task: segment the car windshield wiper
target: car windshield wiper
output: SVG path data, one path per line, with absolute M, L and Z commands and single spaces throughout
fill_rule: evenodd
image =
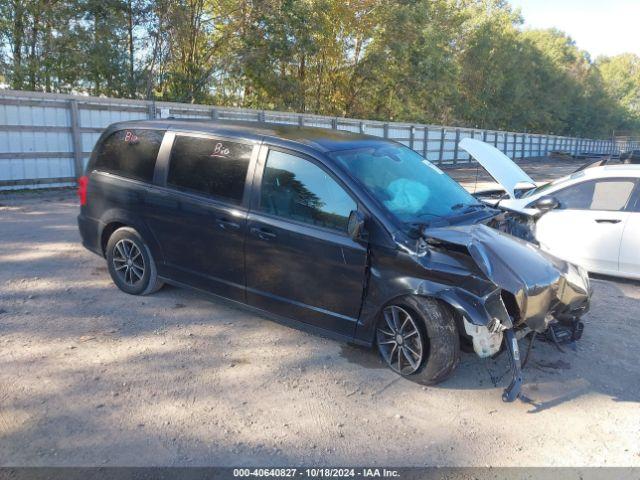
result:
M 448 217 L 428 212 L 424 212 L 415 216 L 415 220 L 405 223 L 411 226 L 421 226 L 426 228 L 435 227 L 446 226 L 450 225 Z M 434 218 L 427 220 L 417 220 L 427 216 Z
M 471 204 L 459 203 L 452 206 L 450 210 L 457 210 L 466 207 L 462 212 L 463 213 L 469 212 L 474 210 L 477 209 L 483 209 L 487 207 L 484 203 L 475 203 Z

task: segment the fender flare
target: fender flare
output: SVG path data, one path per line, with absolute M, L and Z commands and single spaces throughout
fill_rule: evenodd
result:
M 139 216 L 133 215 L 125 210 L 118 208 L 112 208 L 105 211 L 99 220 L 99 235 L 100 247 L 102 247 L 102 237 L 105 229 L 109 224 L 118 223 L 131 227 L 137 230 L 147 244 L 156 262 L 162 262 L 164 258 L 160 245 L 156 238 L 143 220 L 140 219 Z
M 354 340 L 359 343 L 373 345 L 375 334 L 375 322 L 383 308 L 392 303 L 397 299 L 409 295 L 436 298 L 449 306 L 459 315 L 459 319 L 466 318 L 468 322 L 480 326 L 486 326 L 496 317 L 507 326 L 511 326 L 511 320 L 501 299 L 499 289 L 494 290 L 484 297 L 479 297 L 459 287 L 449 286 L 427 281 L 421 281 L 416 288 L 396 292 L 376 307 L 370 305 L 365 318 L 361 318 L 357 326 Z M 465 333 L 460 321 L 460 332 Z

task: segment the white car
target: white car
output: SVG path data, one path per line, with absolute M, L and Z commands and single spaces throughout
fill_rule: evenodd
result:
M 478 197 L 490 204 L 527 215 L 534 220 L 533 234 L 542 249 L 558 257 L 581 266 L 590 272 L 621 277 L 640 279 L 640 165 L 626 164 L 607 165 L 585 169 L 543 185 L 538 185 L 512 160 L 494 147 L 481 141 L 467 138 L 462 140 L 459 145 L 478 161 L 505 190 L 505 194 L 500 199 Z

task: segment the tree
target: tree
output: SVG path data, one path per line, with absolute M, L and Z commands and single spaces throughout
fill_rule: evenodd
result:
M 612 130 L 640 131 L 640 58 L 630 54 L 594 61 L 565 34 L 556 30 L 522 30 L 522 15 L 505 0 L 5 0 L 0 3 L 0 74 L 12 88 L 189 102 L 367 118 L 589 136 L 608 136 Z
M 596 64 L 600 71 L 602 76 L 602 81 L 604 88 L 611 98 L 624 109 L 626 118 L 624 124 L 619 126 L 619 129 L 628 130 L 640 130 L 640 56 L 630 53 L 611 57 L 602 57 L 597 60 Z

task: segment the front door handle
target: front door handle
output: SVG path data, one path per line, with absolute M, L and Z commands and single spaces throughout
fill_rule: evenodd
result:
M 598 223 L 607 223 L 616 224 L 621 222 L 621 220 L 619 219 L 596 219 L 595 221 Z
M 264 228 L 260 228 L 254 227 L 250 229 L 250 232 L 254 235 L 263 240 L 270 240 L 275 238 L 278 236 L 272 231 Z
M 231 229 L 236 230 L 240 228 L 240 224 L 229 219 L 225 217 L 221 217 L 217 219 L 217 223 L 219 227 L 226 230 Z

